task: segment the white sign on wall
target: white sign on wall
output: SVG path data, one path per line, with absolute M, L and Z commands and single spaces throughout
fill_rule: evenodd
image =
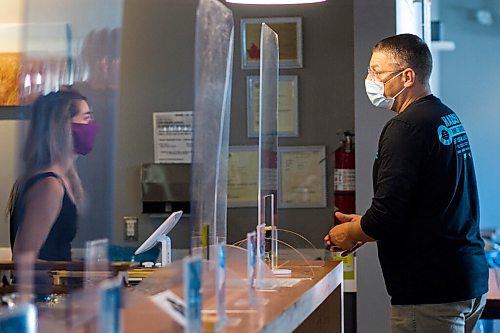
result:
M 153 113 L 154 141 L 154 155 L 155 163 L 191 163 L 192 159 L 192 129 L 193 111 L 174 111 L 172 112 L 157 112 Z

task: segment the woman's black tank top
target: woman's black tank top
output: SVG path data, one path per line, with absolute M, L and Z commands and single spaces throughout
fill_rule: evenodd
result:
M 71 261 L 71 243 L 75 236 L 77 231 L 77 210 L 76 206 L 69 196 L 63 183 L 64 189 L 64 194 L 61 209 L 58 216 L 49 233 L 47 238 L 39 251 L 38 258 L 42 260 L 53 261 Z M 34 176 L 28 179 L 19 191 L 16 196 L 10 220 L 10 239 L 11 247 L 13 250 L 16 235 L 23 221 L 25 213 L 25 202 L 26 194 L 32 186 L 40 180 L 49 177 L 54 177 L 62 181 L 58 175 L 52 172 L 45 172 Z

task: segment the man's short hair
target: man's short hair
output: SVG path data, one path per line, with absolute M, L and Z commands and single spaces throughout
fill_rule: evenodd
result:
M 426 43 L 422 39 L 415 35 L 409 34 L 400 34 L 386 38 L 378 42 L 373 48 L 373 52 L 382 52 L 387 54 L 396 63 L 402 68 L 412 68 L 416 74 L 416 78 L 420 83 L 427 84 L 429 80 L 432 70 L 432 57 L 429 49 Z

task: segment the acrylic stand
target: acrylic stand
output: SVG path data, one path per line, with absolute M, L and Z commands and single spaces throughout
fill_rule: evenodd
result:
M 109 256 L 109 239 L 98 239 L 86 242 L 85 257 L 85 276 L 84 287 L 91 287 L 98 284 L 99 282 L 108 278 L 111 276 Z
M 258 193 L 258 220 L 257 225 L 264 224 L 273 228 L 273 230 L 277 228 L 278 220 L 277 204 L 278 182 L 277 156 L 278 148 L 278 126 L 278 88 L 279 66 L 279 55 L 278 36 L 270 27 L 263 23 L 261 30 L 260 54 L 259 125 L 259 170 Z M 276 269 L 277 248 L 276 240 L 272 245 L 271 257 L 272 269 Z M 272 238 L 277 240 L 277 236 Z
M 171 240 L 169 236 L 165 235 L 162 235 L 158 240 L 161 244 L 161 266 L 164 267 L 171 263 Z

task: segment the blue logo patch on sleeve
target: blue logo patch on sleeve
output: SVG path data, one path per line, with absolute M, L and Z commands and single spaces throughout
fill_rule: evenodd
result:
M 463 126 L 460 121 L 458 117 L 454 114 L 450 114 L 442 117 L 441 118 L 444 124 L 439 126 L 437 130 L 438 140 L 444 145 L 448 146 L 454 143 L 458 155 L 469 154 L 470 156 L 470 148 L 468 138 Z

